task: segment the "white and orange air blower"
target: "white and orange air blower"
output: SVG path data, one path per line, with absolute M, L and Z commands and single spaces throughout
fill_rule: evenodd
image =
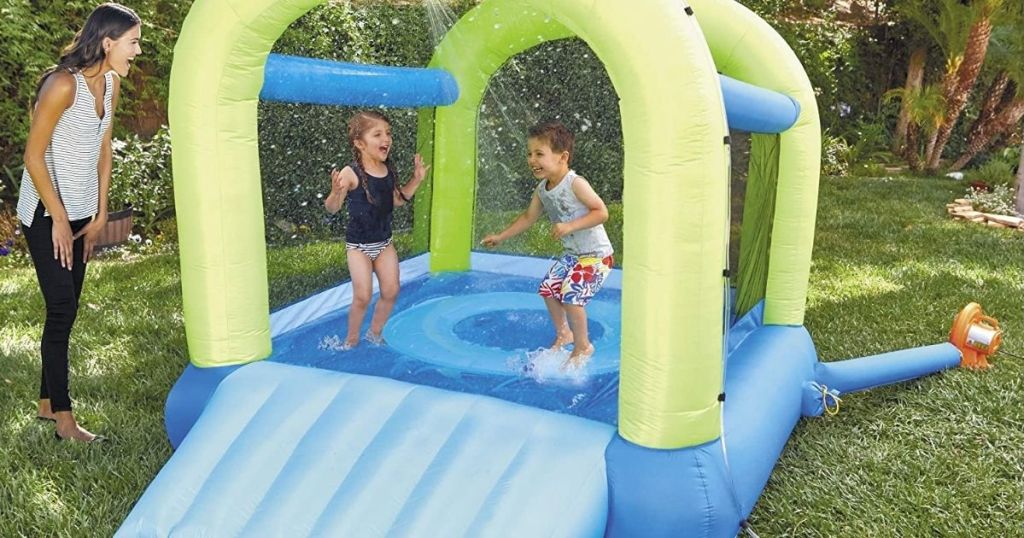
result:
M 959 312 L 955 318 L 950 333 L 949 341 L 962 352 L 961 367 L 984 369 L 990 366 L 986 358 L 996 353 L 1002 341 L 1002 331 L 997 320 L 985 314 L 980 305 L 972 302 Z

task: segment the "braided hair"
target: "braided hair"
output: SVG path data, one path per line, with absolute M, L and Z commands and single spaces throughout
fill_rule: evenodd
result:
M 350 147 L 355 161 L 358 165 L 354 169 L 366 194 L 367 200 L 373 205 L 377 205 L 377 201 L 373 197 L 368 187 L 368 178 L 362 164 L 362 153 L 355 143 L 373 126 L 374 121 L 382 121 L 390 126 L 391 122 L 384 114 L 374 110 L 365 110 L 356 113 L 348 122 L 348 134 Z M 393 166 L 389 155 L 384 162 L 390 175 L 396 179 L 394 189 L 398 189 L 397 179 L 398 175 Z

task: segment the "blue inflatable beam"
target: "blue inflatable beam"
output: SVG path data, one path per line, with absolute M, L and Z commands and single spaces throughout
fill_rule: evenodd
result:
M 818 383 L 845 393 L 869 389 L 879 386 L 913 379 L 959 365 L 961 358 L 961 352 L 949 342 L 934 345 L 897 351 L 849 360 L 816 364 L 815 371 Z
M 264 100 L 298 103 L 345 106 L 426 107 L 454 104 L 460 92 L 454 78 L 445 70 L 435 69 L 365 65 L 302 57 L 270 54 L 265 65 L 264 81 L 260 97 Z
M 345 106 L 421 107 L 450 105 L 458 99 L 459 91 L 454 78 L 444 70 L 436 69 L 367 65 L 270 53 L 265 67 L 264 82 L 260 97 L 265 100 L 298 103 Z M 788 96 L 720 75 L 728 122 L 731 129 L 759 133 L 781 133 L 796 123 L 800 110 L 798 103 Z
M 721 85 L 729 127 L 736 130 L 755 133 L 780 133 L 790 128 L 799 117 L 800 107 L 797 101 L 786 95 L 720 75 Z

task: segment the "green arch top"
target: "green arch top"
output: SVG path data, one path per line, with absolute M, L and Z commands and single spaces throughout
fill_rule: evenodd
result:
M 764 22 L 731 0 L 694 0 L 695 17 L 677 0 L 623 2 L 604 0 L 485 0 L 451 28 L 430 64 L 449 70 L 459 83 L 461 97 L 454 105 L 421 115 L 420 147 L 432 165 L 432 197 L 418 196 L 417 207 L 430 200 L 430 223 L 417 211 L 418 236 L 425 238 L 427 223 L 433 271 L 465 270 L 469 268 L 476 175 L 477 114 L 489 79 L 509 57 L 545 41 L 578 35 L 603 61 L 619 97 L 624 141 L 624 243 L 631 259 L 623 284 L 619 433 L 632 442 L 654 448 L 674 448 L 707 442 L 720 436 L 723 286 L 728 234 L 728 134 L 717 72 L 794 96 L 803 108 L 796 126 L 781 137 L 779 187 L 766 300 L 770 323 L 802 323 L 813 228 L 820 137 L 813 92 L 792 52 Z M 184 311 L 190 357 L 196 366 L 218 366 L 259 360 L 271 352 L 256 113 L 264 65 L 272 45 L 289 24 L 322 0 L 197 0 L 183 26 L 171 75 L 169 112 L 174 148 L 175 193 L 180 239 Z M 580 170 L 590 177 L 619 172 L 615 170 Z
M 813 88 L 796 54 L 772 27 L 755 14 L 737 2 L 725 0 L 689 0 L 708 40 L 708 44 L 719 72 L 752 84 L 788 95 L 799 102 L 802 111 L 795 125 L 779 135 L 778 180 L 774 220 L 772 224 L 765 306 L 765 322 L 769 324 L 798 326 L 803 324 L 813 244 L 820 173 L 821 143 L 820 118 Z
M 718 437 L 722 363 L 722 338 L 706 336 L 721 334 L 727 217 L 728 148 L 723 141 L 728 132 L 716 70 L 699 26 L 678 0 L 655 0 L 638 3 L 585 0 L 487 0 L 463 17 L 443 40 L 430 64 L 450 71 L 460 86 L 460 100 L 452 106 L 436 109 L 435 119 L 432 215 L 430 233 L 431 267 L 436 271 L 469 269 L 476 170 L 477 115 L 489 79 L 512 56 L 542 42 L 575 35 L 586 41 L 604 64 L 619 97 L 625 153 L 623 205 L 626 223 L 623 239 L 631 260 L 623 284 L 620 402 L 620 434 L 644 446 L 669 448 L 704 442 Z M 618 170 L 580 170 L 585 175 L 617 174 Z

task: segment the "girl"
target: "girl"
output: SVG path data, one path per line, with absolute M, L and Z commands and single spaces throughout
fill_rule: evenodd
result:
M 415 155 L 413 177 L 403 186 L 397 185 L 397 175 L 389 160 L 392 138 L 390 122 L 383 114 L 375 111 L 362 111 L 352 117 L 348 125 L 348 138 L 354 157 L 353 161 L 341 170 L 331 170 L 332 191 L 325 201 L 325 209 L 332 214 L 336 213 L 347 199 L 348 213 L 346 232 L 347 259 L 353 288 L 353 300 L 350 308 L 347 335 L 342 348 L 350 349 L 358 344 L 360 328 L 372 296 L 372 274 L 377 273 L 380 295 L 365 339 L 374 344 L 383 344 L 381 332 L 393 307 L 399 291 L 399 270 L 398 257 L 392 242 L 393 207 L 407 204 L 425 177 L 429 166 L 425 166 L 419 154 Z
M 56 438 L 88 442 L 101 439 L 79 426 L 73 415 L 69 391 L 68 339 L 76 316 L 87 264 L 96 241 L 107 221 L 107 199 L 112 167 L 111 136 L 114 111 L 117 107 L 121 77 L 127 76 L 131 62 L 140 52 L 141 19 L 130 9 L 112 2 L 96 7 L 56 65 L 42 75 L 38 84 L 24 159 L 25 166 L 17 209 L 46 306 L 46 316 L 41 343 L 42 369 L 38 418 L 56 422 Z

